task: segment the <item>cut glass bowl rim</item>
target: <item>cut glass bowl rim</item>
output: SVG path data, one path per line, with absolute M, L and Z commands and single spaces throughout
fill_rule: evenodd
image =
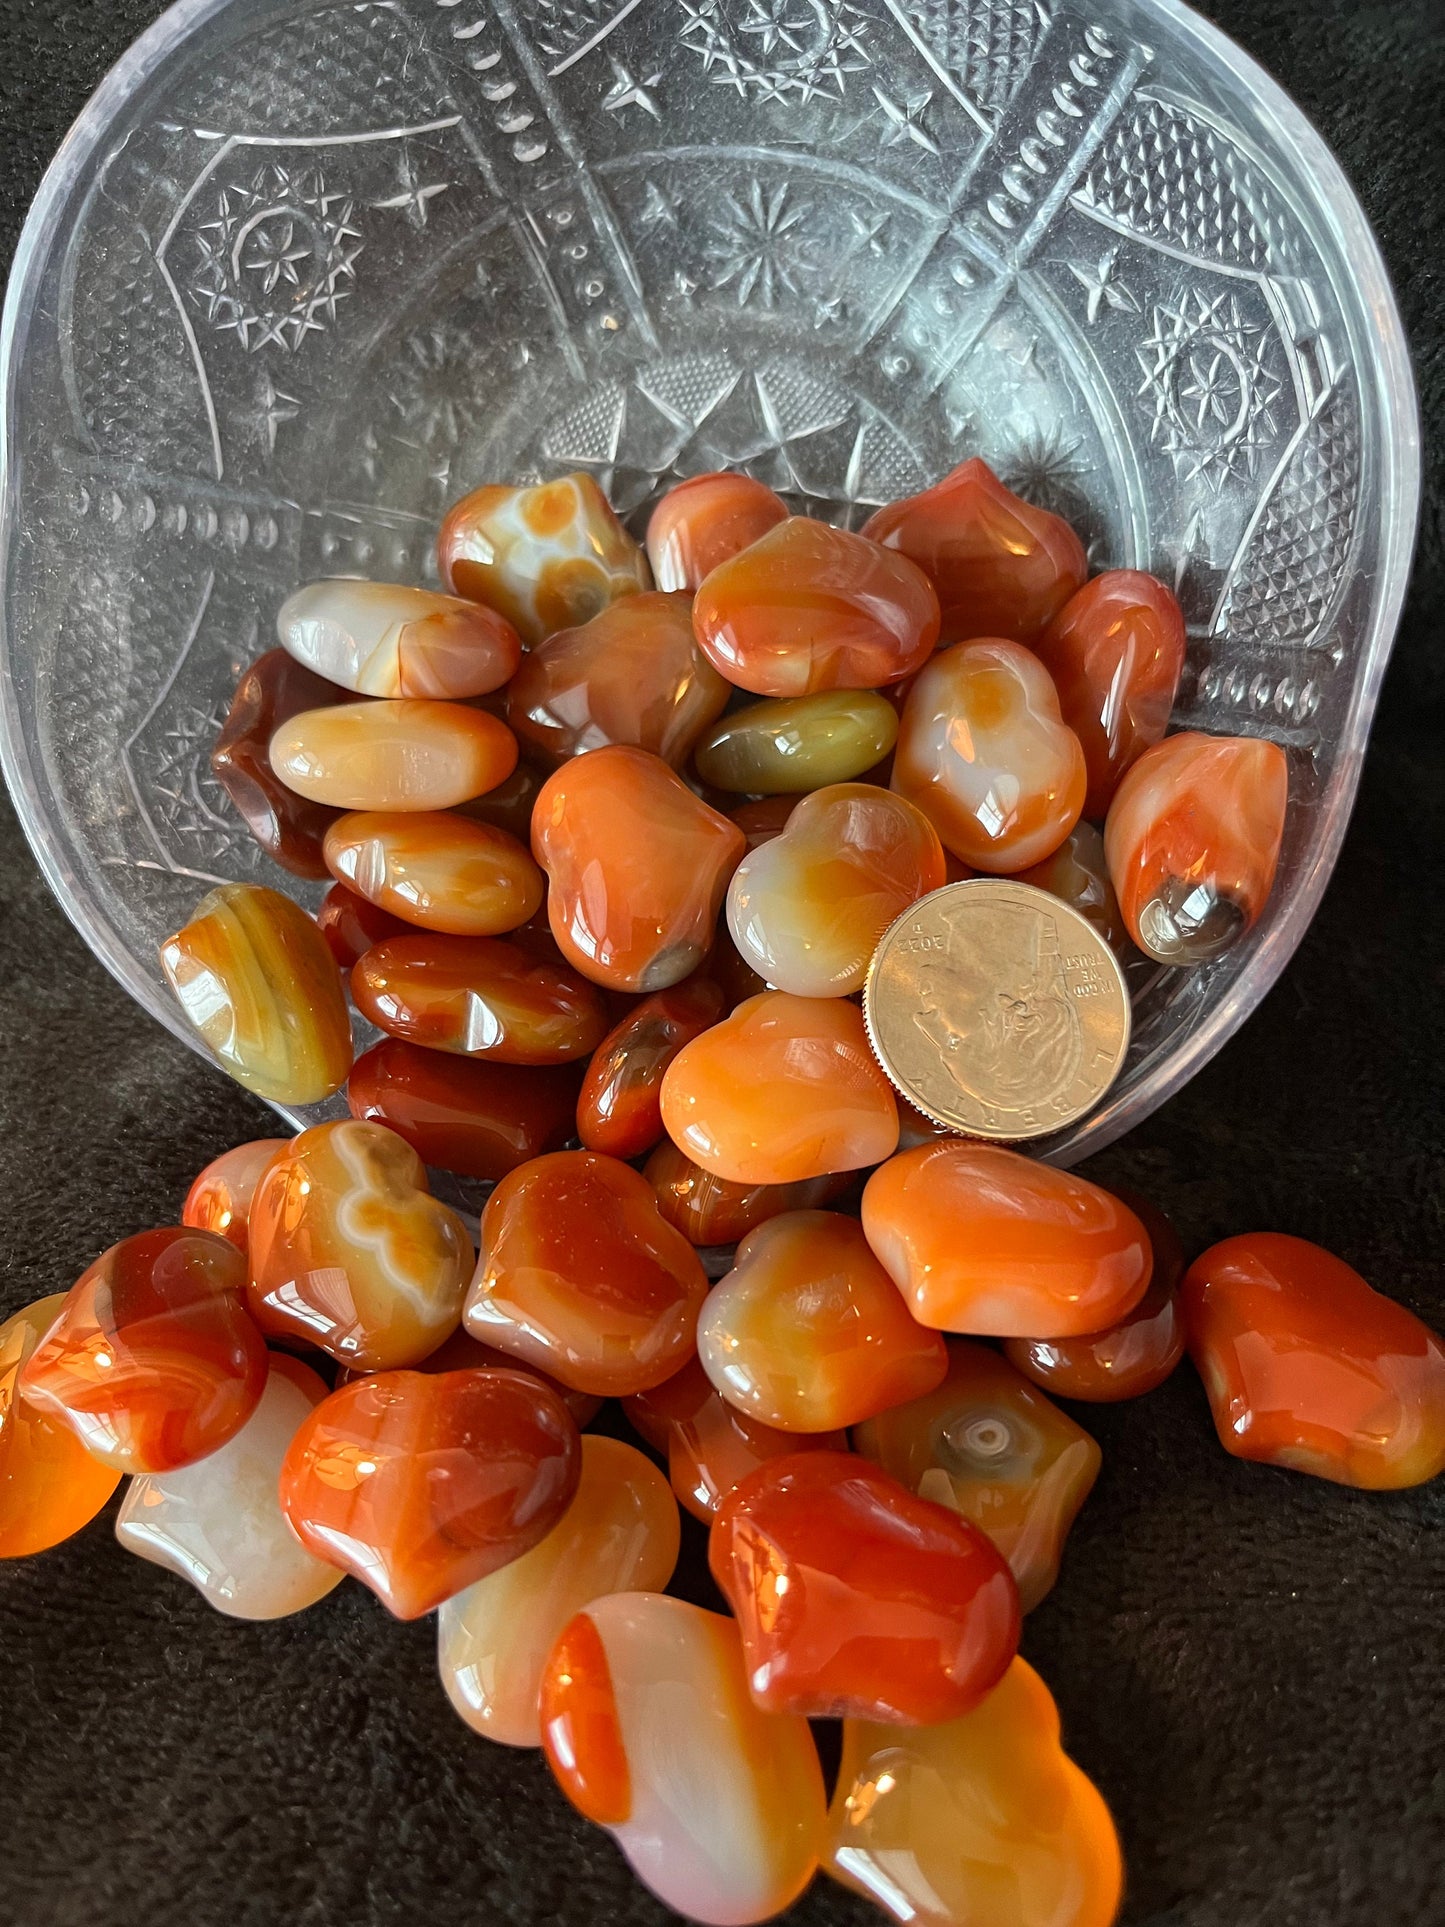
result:
M 1372 327 L 1374 376 L 1390 429 L 1378 448 L 1383 503 L 1380 578 L 1360 645 L 1361 663 L 1345 714 L 1326 827 L 1309 866 L 1296 876 L 1286 911 L 1274 917 L 1229 990 L 1161 1054 L 1161 1062 L 1122 1099 L 1116 1093 L 1070 1134 L 1056 1155 L 1068 1164 L 1104 1148 L 1167 1101 L 1228 1041 L 1273 987 L 1301 940 L 1318 906 L 1337 859 L 1357 792 L 1368 730 L 1407 594 L 1420 508 L 1422 476 L 1419 404 L 1407 338 L 1380 245 L 1347 175 L 1328 144 L 1286 89 L 1222 30 L 1181 0 L 1134 0 L 1140 12 L 1167 21 L 1243 84 L 1282 145 L 1290 146 L 1337 228 L 1340 250 Z M 95 955 L 138 1004 L 180 1040 L 210 1058 L 156 978 L 148 975 L 67 858 L 64 830 L 51 816 L 38 751 L 24 739 L 12 665 L 19 639 L 8 622 L 8 580 L 19 515 L 15 446 L 19 374 L 56 222 L 84 170 L 132 98 L 183 44 L 236 4 L 236 0 L 178 0 L 135 41 L 104 77 L 61 143 L 33 201 L 18 241 L 0 322 L 0 763 L 22 826 L 50 890 Z M 299 1129 L 306 1119 L 276 1104 L 272 1107 Z

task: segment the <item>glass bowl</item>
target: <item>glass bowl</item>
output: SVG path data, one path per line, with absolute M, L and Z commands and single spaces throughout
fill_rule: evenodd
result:
M 804 511 L 848 524 L 978 452 L 1018 491 L 1078 524 L 1098 566 L 1144 566 L 1178 586 L 1191 629 L 1179 724 L 1271 736 L 1289 752 L 1293 792 L 1279 880 L 1264 918 L 1245 942 L 1211 968 L 1140 973 L 1126 1069 L 1096 1114 L 1037 1149 L 1062 1162 L 1102 1147 L 1177 1090 L 1257 1006 L 1301 938 L 1336 860 L 1406 582 L 1419 498 L 1418 420 L 1405 342 L 1376 242 L 1340 169 L 1296 106 L 1221 33 L 1173 0 L 1103 0 L 1084 11 L 1025 0 L 183 0 L 134 46 L 91 101 L 47 174 L 21 241 L 4 316 L 3 638 L 0 642 L 0 745 L 21 819 L 58 898 L 102 961 L 159 1021 L 190 1041 L 159 975 L 155 948 L 216 879 L 261 879 L 316 900 L 260 855 L 208 772 L 208 749 L 240 669 L 270 643 L 276 608 L 298 582 L 329 573 L 433 581 L 432 536 L 443 506 L 478 482 L 590 469 L 636 529 L 668 483 L 706 468 L 743 467 Z

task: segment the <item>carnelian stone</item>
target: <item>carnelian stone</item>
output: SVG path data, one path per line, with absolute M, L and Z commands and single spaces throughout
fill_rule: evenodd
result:
M 388 1038 L 357 1059 L 348 1084 L 348 1103 L 352 1116 L 384 1125 L 408 1143 L 426 1165 L 492 1183 L 529 1159 L 564 1147 L 572 1137 L 578 1085 L 577 1070 L 565 1066 L 525 1068 L 468 1059 Z
M 814 1873 L 826 1803 L 817 1754 L 804 1720 L 762 1712 L 749 1698 L 737 1628 L 728 1618 L 658 1593 L 617 1592 L 589 1604 L 564 1632 L 543 1675 L 540 1703 L 544 1750 L 561 1788 L 583 1813 L 606 1824 L 640 1880 L 673 1912 L 711 1927 L 741 1927 L 772 1918 L 799 1896 Z
M 510 775 L 519 757 L 516 740 L 504 723 L 476 706 L 439 700 L 401 698 L 341 704 L 302 712 L 279 726 L 268 751 L 275 775 L 301 795 L 335 808 L 355 811 L 440 812 L 483 792 Z
M 841 783 L 814 791 L 799 802 L 782 833 L 745 857 L 728 885 L 728 926 L 741 955 L 774 987 L 804 997 L 847 996 L 860 989 L 882 934 L 907 907 L 945 882 L 944 852 L 930 819 L 902 797 L 864 783 Z
M 182 1225 L 211 1232 L 228 1239 L 245 1256 L 249 1247 L 249 1216 L 257 1184 L 270 1162 L 288 1147 L 288 1139 L 268 1138 L 241 1144 L 226 1152 L 207 1165 L 192 1183 L 181 1211 Z
M 1033 640 L 1082 584 L 1087 574 L 1087 557 L 1077 534 L 1061 518 L 1024 502 L 1001 484 L 986 463 L 975 457 L 952 471 L 931 489 L 878 510 L 864 526 L 864 536 L 916 562 L 936 589 L 942 613 L 942 639 L 947 642 L 994 635 L 1024 642 Z
M 360 811 L 341 816 L 328 833 L 324 849 L 333 876 L 410 926 L 460 936 L 491 936 L 509 932 L 530 919 L 542 904 L 546 881 L 525 847 L 506 832 L 453 811 L 419 812 Z
M 692 477 L 666 492 L 653 511 L 646 535 L 646 551 L 659 589 L 696 592 L 707 575 L 788 518 L 788 509 L 774 491 L 745 474 L 717 471 Z
M 1261 738 L 1228 738 L 1187 731 L 1153 746 L 1131 766 L 1116 791 L 1104 829 L 1108 867 L 1130 935 L 1146 954 L 1165 964 L 1190 965 L 1214 960 L 1256 923 L 1272 887 L 1283 835 L 1288 797 L 1288 768 L 1283 750 Z
M 313 1104 L 339 1090 L 352 1064 L 352 1028 L 330 950 L 313 920 L 292 899 L 263 886 L 231 883 L 218 886 L 201 899 L 189 921 L 159 946 L 161 968 L 185 1018 L 223 1069 L 246 1088 L 276 1103 Z
M 1376 1491 L 1423 1484 L 1445 1470 L 1445 1342 L 1406 1308 L 1372 1289 L 1353 1268 L 1315 1244 L 1279 1233 L 1251 1233 L 1216 1243 L 1191 1264 L 1180 1291 L 1189 1349 L 1206 1387 L 1220 1442 L 1236 1457 L 1289 1467 L 1342 1484 Z
M 657 1195 L 662 1215 L 695 1246 L 731 1245 L 756 1226 L 784 1212 L 817 1208 L 837 1197 L 855 1181 L 853 1172 L 832 1173 L 786 1185 L 737 1184 L 718 1177 L 693 1161 L 667 1138 L 663 1140 L 649 1158 L 643 1173 Z
M 984 639 L 943 649 L 916 677 L 902 715 L 890 786 L 928 815 L 946 847 L 971 867 L 993 874 L 1012 874 L 1042 861 L 1058 847 L 1079 819 L 1085 797 L 1086 769 L 1078 739 L 1062 720 L 1052 680 L 1036 658 L 1019 644 L 1000 639 Z
M 401 585 L 348 579 L 324 579 L 305 586 L 289 596 L 276 617 L 278 638 L 292 656 L 349 690 L 380 698 L 465 698 L 486 694 L 501 687 L 515 671 L 522 651 L 517 633 L 503 617 L 477 603 Z
M 671 1578 L 680 1548 L 680 1521 L 676 1500 L 659 1468 L 634 1447 L 610 1437 L 591 1436 L 581 1440 L 581 1477 L 575 1496 L 561 1520 L 529 1553 L 443 1603 L 438 1619 L 438 1657 L 443 1684 L 456 1710 L 474 1730 L 499 1743 L 521 1746 L 540 1745 L 539 1694 L 542 1676 L 557 1641 L 587 1604 L 613 1593 L 662 1590 Z M 591 1755 L 593 1746 L 583 1741 L 578 1754 Z
M 872 1253 L 856 1220 L 826 1211 L 797 1211 L 776 1217 L 748 1233 L 738 1246 L 733 1269 L 709 1294 L 697 1326 L 698 1357 L 720 1395 L 754 1419 L 786 1431 L 812 1433 L 844 1428 L 935 1388 L 948 1369 L 944 1340 L 913 1320 L 891 1280 Z
M 697 1314 L 707 1290 L 707 1279 L 691 1245 L 661 1217 L 654 1192 L 638 1173 L 616 1159 L 583 1150 L 540 1157 L 502 1179 L 482 1216 L 479 1261 L 467 1300 L 464 1320 L 471 1335 L 547 1371 L 568 1386 L 605 1396 L 628 1394 L 658 1384 L 681 1367 L 694 1350 Z
M 244 1302 L 246 1265 L 235 1245 L 211 1233 L 185 1227 L 166 1227 L 128 1237 L 98 1257 L 66 1295 L 53 1322 L 19 1373 L 16 1390 L 33 1412 L 66 1425 L 96 1459 L 127 1474 L 162 1471 L 193 1463 L 221 1447 L 242 1428 L 259 1401 L 268 1375 L 265 1343 Z
M 577 1134 L 586 1148 L 626 1160 L 651 1150 L 663 1133 L 660 1098 L 662 1080 L 670 1063 L 683 1046 L 719 1020 L 726 1004 L 721 989 L 706 977 L 697 977 L 643 1000 L 616 1025 L 595 1052 L 576 1104 Z
M 617 991 L 646 992 L 667 988 L 691 974 L 707 952 L 729 877 L 746 848 L 738 828 L 695 796 L 661 758 L 634 747 L 609 747 L 572 760 L 550 777 L 539 796 L 533 817 L 532 850 L 549 877 L 548 910 L 552 933 L 567 959 L 591 979 Z
M 1126 1318 L 1098 1333 L 1048 1339 L 1005 1339 L 1004 1355 L 1028 1377 L 1054 1395 L 1087 1402 L 1114 1402 L 1140 1396 L 1157 1387 L 1173 1372 L 1185 1350 L 1185 1334 L 1176 1291 L 1184 1269 L 1184 1253 L 1177 1235 L 1164 1214 L 1132 1194 L 1126 1201 L 1146 1227 L 1152 1251 L 1152 1274 L 1146 1292 Z
M 21 1309 L 0 1324 L 0 1558 L 29 1556 L 66 1540 L 86 1525 L 104 1506 L 120 1481 L 120 1470 L 92 1456 L 68 1422 L 33 1405 L 18 1384 L 22 1370 L 65 1306 L 65 1294 L 60 1292 Z
M 348 972 L 366 951 L 389 937 L 406 933 L 412 926 L 388 911 L 370 902 L 344 884 L 337 882 L 326 893 L 316 913 L 316 921 L 339 967 Z
M 414 1365 L 436 1349 L 457 1327 L 472 1259 L 471 1240 L 458 1214 L 429 1195 L 425 1171 L 415 1151 L 394 1133 L 375 1123 L 343 1118 L 302 1131 L 267 1168 L 257 1188 L 251 1214 L 249 1304 L 257 1323 L 270 1335 L 313 1344 L 342 1363 L 375 1371 Z
M 557 632 L 530 652 L 508 686 L 507 721 L 524 747 L 554 764 L 608 745 L 630 745 L 651 751 L 675 767 L 684 762 L 705 730 L 722 713 L 731 689 L 698 649 L 693 633 L 690 595 L 647 592 L 612 605 L 580 627 Z
M 1184 664 L 1186 641 L 1184 615 L 1173 593 L 1155 577 L 1133 570 L 1108 571 L 1078 589 L 1032 645 L 1055 682 L 1063 718 L 1080 740 L 1088 769 L 1085 815 L 1102 822 L 1120 778 L 1143 751 L 1164 737 Z
M 533 487 L 483 486 L 457 502 L 445 516 L 438 537 L 438 561 L 443 583 L 457 594 L 488 605 L 507 617 L 527 644 L 534 645 L 558 630 L 586 622 L 616 600 L 651 588 L 650 570 L 640 549 L 622 526 L 592 476 L 577 473 Z
M 514 1371 L 465 1370 L 429 1375 L 412 1371 L 386 1371 L 349 1383 L 323 1400 L 300 1426 L 286 1454 L 280 1477 L 281 1506 L 301 1541 L 318 1558 L 349 1572 L 366 1584 L 399 1619 L 414 1619 L 526 1552 L 553 1528 L 571 1501 L 581 1471 L 578 1430 L 558 1397 L 533 1377 Z
M 958 1718 L 996 1686 L 1017 1651 L 1021 1620 L 1017 1589 L 1005 1561 L 984 1534 L 948 1509 L 914 1496 L 876 1466 L 853 1454 L 819 1452 L 775 1460 L 750 1476 L 722 1501 L 709 1534 L 709 1567 L 738 1619 L 753 1700 L 769 1711 L 824 1717 L 850 1716 L 912 1725 Z
M 1048 1689 L 1023 1659 L 1015 1658 L 998 1687 L 960 1720 L 910 1730 L 849 1720 L 844 1725 L 841 1763 L 830 1815 L 824 1866 L 835 1879 L 872 1900 L 903 1927 L 1112 1927 L 1123 1888 L 1123 1862 L 1113 1821 L 1096 1787 L 1062 1749 L 1057 1710 Z
M 272 768 L 268 749 L 277 729 L 298 713 L 347 701 L 347 691 L 313 672 L 280 648 L 267 651 L 244 671 L 210 755 L 211 770 L 260 847 L 276 862 L 294 874 L 318 880 L 328 874 L 322 842 L 338 811 L 304 797 L 286 785 Z
M 1122 962 L 1138 957 L 1124 922 L 1108 868 L 1102 834 L 1093 824 L 1080 820 L 1058 848 L 1045 861 L 1017 873 L 1016 880 L 1049 892 L 1085 917 Z
M 912 674 L 934 649 L 939 633 L 938 601 L 927 579 L 911 562 L 849 532 L 803 518 L 789 518 L 710 573 L 697 592 L 692 616 L 699 645 L 717 670 L 734 685 L 768 697 L 795 697 L 822 690 L 872 688 Z
M 1067 1535 L 1098 1474 L 1102 1456 L 1095 1441 L 996 1352 L 985 1346 L 950 1340 L 948 1376 L 935 1391 L 865 1422 L 854 1430 L 855 1449 L 882 1466 L 912 1492 L 950 1508 L 988 1534 L 1015 1574 L 1023 1611 L 1031 1611 L 1055 1584 Z
M 389 939 L 365 954 L 352 971 L 352 994 L 358 1010 L 394 1038 L 433 1049 L 513 1065 L 557 1065 L 589 1054 L 607 1033 L 607 1011 L 596 991 L 568 968 L 536 960 L 517 944 L 496 939 L 417 935 Z
M 696 1357 L 679 1372 L 654 1389 L 633 1395 L 622 1401 L 629 1420 L 644 1439 L 666 1455 L 671 1486 L 680 1502 L 701 1521 L 709 1524 L 723 1498 L 756 1469 L 770 1460 L 810 1450 L 847 1451 L 847 1436 L 842 1430 L 807 1434 L 785 1432 L 751 1417 L 721 1397 Z
M 732 1015 L 685 1046 L 667 1070 L 662 1089 L 662 1112 L 668 1134 L 679 1148 L 713 1174 L 744 1186 L 785 1184 L 875 1164 L 890 1156 L 897 1144 L 898 1118 L 891 1087 L 870 1051 L 859 1009 L 840 998 L 804 998 L 768 991 L 741 1004 Z
M 1137 1304 L 1147 1288 L 1152 1264 L 1148 1234 L 1124 1202 L 1086 1180 L 998 1147 L 961 1139 L 947 1139 L 900 1154 L 874 1173 L 863 1194 L 862 1221 L 869 1243 L 922 1323 L 947 1331 L 1006 1337 L 1065 1336 L 1094 1332 L 1119 1321 Z

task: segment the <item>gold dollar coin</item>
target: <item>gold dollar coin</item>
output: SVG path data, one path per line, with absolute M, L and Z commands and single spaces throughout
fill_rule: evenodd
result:
M 1092 1110 L 1123 1065 L 1130 1034 L 1130 1005 L 1121 967 L 1104 939 L 1082 915 L 1041 889 L 1005 879 L 976 879 L 945 886 L 914 903 L 884 934 L 873 957 L 864 991 L 864 1018 L 875 1055 L 894 1085 L 919 1111 L 961 1135 L 1017 1142 L 1056 1132 Z

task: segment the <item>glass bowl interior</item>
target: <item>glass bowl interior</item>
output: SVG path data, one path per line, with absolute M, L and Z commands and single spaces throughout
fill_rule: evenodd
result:
M 432 536 L 445 503 L 479 481 L 592 471 L 635 529 L 670 482 L 708 468 L 745 468 L 804 512 L 852 525 L 973 453 L 1084 532 L 1095 566 L 1144 566 L 1178 587 L 1191 629 L 1179 724 L 1274 738 L 1290 756 L 1292 799 L 1277 889 L 1249 939 L 1210 968 L 1137 973 L 1131 1055 L 1101 1108 L 1040 1149 L 1063 1162 L 1104 1146 L 1175 1091 L 1254 1009 L 1301 938 L 1337 856 L 1406 582 L 1419 498 L 1418 426 L 1407 349 L 1374 238 L 1339 168 L 1297 107 L 1219 32 L 1173 0 L 1103 0 L 1086 8 L 1023 0 L 183 0 L 135 46 L 90 103 L 48 174 L 24 233 L 4 314 L 0 746 L 21 819 L 57 895 L 97 954 L 156 1019 L 182 1036 L 155 950 L 215 879 L 263 880 L 316 900 L 257 851 L 208 772 L 208 749 L 240 669 L 270 644 L 276 609 L 298 582 L 328 573 L 433 582 Z

